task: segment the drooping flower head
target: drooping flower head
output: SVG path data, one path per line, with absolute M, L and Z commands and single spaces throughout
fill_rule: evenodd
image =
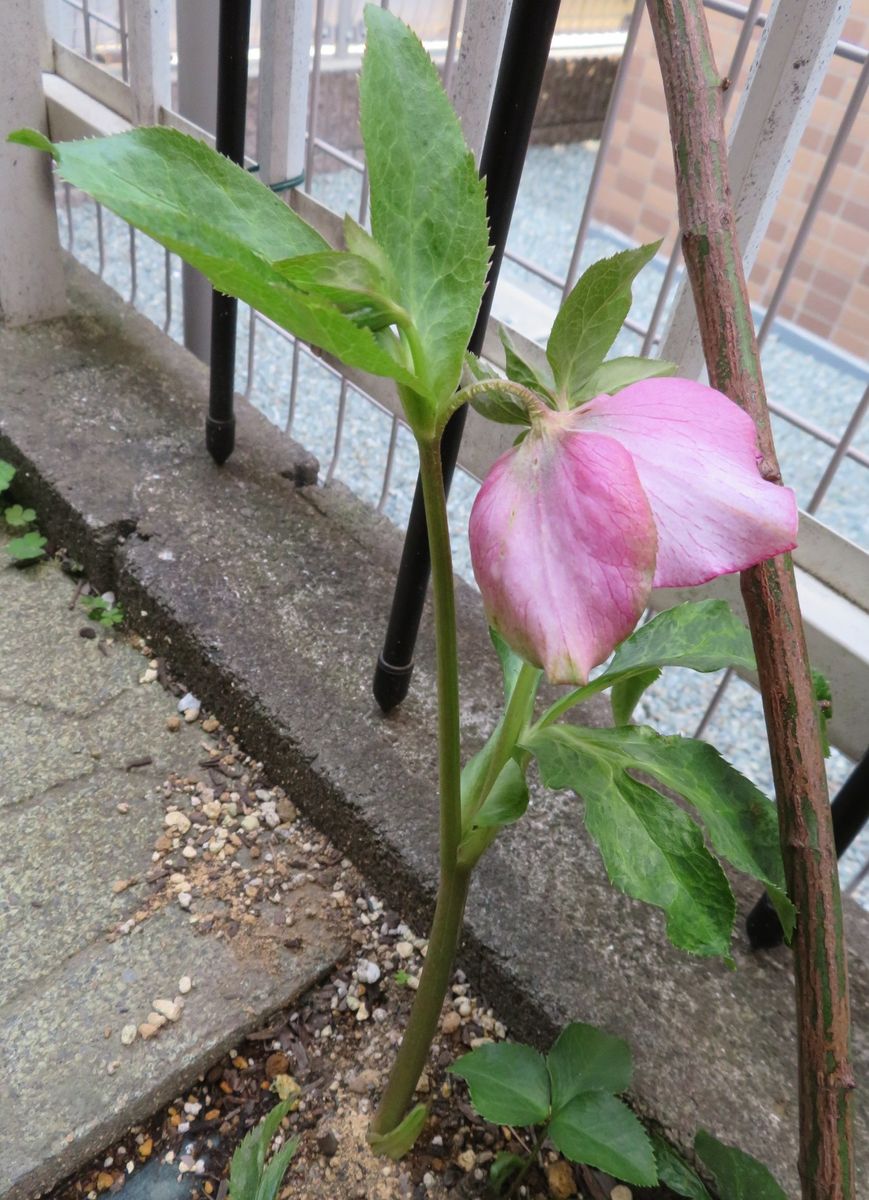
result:
M 520 655 L 544 669 L 554 683 L 580 683 L 633 630 L 648 602 L 652 587 L 692 586 L 747 567 L 796 546 L 797 510 L 793 491 L 760 478 L 754 425 L 750 417 L 719 391 L 686 379 L 662 378 L 637 382 L 612 395 L 602 394 L 573 410 L 535 409 L 527 437 L 497 461 L 482 486 L 472 510 L 469 533 L 473 567 L 490 623 Z

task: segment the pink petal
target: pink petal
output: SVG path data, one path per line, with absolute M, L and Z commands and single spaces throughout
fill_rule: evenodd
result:
M 632 631 L 647 602 L 654 570 L 656 539 L 651 512 L 629 454 L 613 439 L 593 434 L 576 435 L 561 427 L 566 414 L 554 414 L 543 429 L 532 429 L 522 445 L 499 458 L 484 483 L 472 509 L 469 531 L 473 567 L 490 623 L 521 656 L 544 669 L 553 683 L 585 683 L 591 668 L 605 660 L 616 644 Z
M 758 457 L 754 424 L 748 415 L 722 393 L 694 381 L 667 378 L 646 380 L 629 386 L 613 396 L 599 395 L 574 413 L 573 427 L 578 431 L 594 431 L 615 438 L 630 452 L 653 512 L 658 532 L 658 554 L 654 586 L 692 586 L 720 575 L 740 570 L 796 546 L 797 510 L 793 490 L 762 480 L 757 468 Z

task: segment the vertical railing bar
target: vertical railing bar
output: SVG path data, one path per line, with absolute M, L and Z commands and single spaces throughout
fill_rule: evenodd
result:
M 742 20 L 742 25 L 735 49 L 731 61 L 728 73 L 729 87 L 723 98 L 725 114 L 735 89 L 736 81 L 742 69 L 747 52 L 749 48 L 758 16 L 763 0 L 751 0 Z
M 813 514 L 822 502 L 853 440 L 857 433 L 869 407 L 869 385 L 867 385 L 860 400 L 854 410 L 846 428 L 806 508 L 808 514 Z
M 702 738 L 711 720 L 718 708 L 733 676 L 734 672 L 732 668 L 728 668 L 717 687 L 703 715 L 692 736 L 696 739 Z
M 168 248 L 165 252 L 165 319 L 163 327 L 163 331 L 168 334 L 170 328 L 172 317 L 172 288 L 171 265 L 171 254 Z
M 129 302 L 131 305 L 135 303 L 138 285 L 136 247 L 135 228 L 131 225 L 129 229 L 130 278 L 130 289 Z
M 606 112 L 597 153 L 595 158 L 562 294 L 564 299 L 572 289 L 576 281 L 581 256 L 591 219 L 592 210 L 603 173 L 607 150 L 613 135 L 617 113 L 634 50 L 646 0 L 636 0 L 630 23 L 624 48 L 616 73 Z
M 399 422 L 397 416 L 393 416 L 392 421 L 381 492 L 376 508 L 377 514 L 382 514 L 385 508 L 388 499 L 392 478 L 397 445 L 397 439 L 399 427 Z
M 85 49 L 85 55 L 88 59 L 92 59 L 92 44 L 90 23 L 89 0 L 82 0 L 81 9 L 83 20 L 83 30 Z
M 158 123 L 161 108 L 172 108 L 172 94 L 170 60 L 170 0 L 137 0 L 125 12 L 125 44 L 127 48 L 127 76 L 130 86 L 132 105 L 131 121 L 135 125 L 149 125 Z
M 256 335 L 257 313 L 255 309 L 250 308 L 250 313 L 247 358 L 247 371 L 245 388 L 243 394 L 245 399 L 249 400 L 252 393 L 255 363 L 255 345 Z
M 295 416 L 298 382 L 300 349 L 299 341 L 295 339 L 293 345 L 289 402 L 287 418 L 284 429 L 285 433 L 291 434 Z
M 64 194 L 64 202 L 67 219 L 68 235 L 67 250 L 72 253 L 74 246 L 74 227 L 72 214 L 71 193 L 71 184 L 64 182 L 63 186 Z
M 99 202 L 95 202 L 98 243 L 98 273 L 101 278 L 105 270 L 105 247 L 103 225 L 103 211 L 102 206 Z
M 672 250 L 661 284 L 640 351 L 641 356 L 647 356 L 658 340 L 657 331 L 668 301 L 673 281 L 681 261 L 681 244 L 677 238 Z
M 455 68 L 455 57 L 458 34 L 464 6 L 463 0 L 453 0 L 445 54 L 443 81 L 444 90 L 450 95 L 452 80 Z
M 834 139 L 833 144 L 816 183 L 758 332 L 758 344 L 763 346 L 801 253 L 811 230 L 823 197 L 860 110 L 869 84 L 869 57 L 862 68 Z
M 339 395 L 336 431 L 331 460 L 327 472 L 325 481 L 327 485 L 332 482 L 340 457 L 343 441 L 344 424 L 345 420 L 348 384 L 346 378 L 342 377 Z
M 311 68 L 310 97 L 304 189 L 306 193 L 310 194 L 313 180 L 314 168 L 315 142 L 319 101 L 324 10 L 324 0 L 316 0 L 313 61 Z
M 128 45 L 128 37 L 126 13 L 126 0 L 118 0 L 119 28 L 119 36 L 121 59 L 121 66 L 122 78 L 124 82 L 129 82 Z

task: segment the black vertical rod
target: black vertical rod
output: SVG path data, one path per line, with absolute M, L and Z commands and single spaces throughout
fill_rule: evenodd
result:
M 559 9 L 558 0 L 513 0 L 479 170 L 487 181 L 487 208 L 493 251 L 488 283 L 468 347 L 476 354 L 481 351 L 531 133 L 531 129 Z M 413 654 L 430 576 L 430 558 L 421 486 L 417 481 L 384 644 L 376 667 L 373 686 L 374 696 L 384 713 L 390 711 L 406 697 L 413 669 Z M 445 488 L 448 492 L 457 460 L 466 414 L 464 406 L 453 415 L 444 432 L 441 448 Z
M 869 751 L 851 773 L 837 794 L 831 805 L 836 853 L 841 858 L 869 819 Z M 767 949 L 781 944 L 784 937 L 781 923 L 765 891 L 746 919 L 746 931 L 753 949 Z
M 244 165 L 251 0 L 220 0 L 216 133 L 216 149 L 239 165 Z M 233 452 L 235 440 L 234 387 L 236 343 L 237 300 L 214 290 L 212 297 L 209 407 L 206 421 L 206 447 L 216 463 L 221 466 Z

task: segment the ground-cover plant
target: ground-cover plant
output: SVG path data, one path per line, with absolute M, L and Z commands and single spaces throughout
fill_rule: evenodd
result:
M 6 551 L 16 565 L 29 565 L 44 558 L 47 540 L 34 526 L 37 518 L 34 509 L 22 507 L 19 503 L 4 506 L 3 514 L 5 525 L 17 534 L 6 545 Z M 16 473 L 16 469 L 5 460 L 0 460 L 0 495 L 8 491 Z
M 660 1182 L 690 1200 L 713 1200 L 701 1178 L 661 1136 L 651 1139 L 628 1107 L 616 1097 L 630 1087 L 633 1067 L 629 1044 L 591 1025 L 575 1022 L 564 1028 L 545 1058 L 529 1045 L 509 1043 L 485 1045 L 462 1057 L 448 1070 L 467 1081 L 473 1106 L 483 1118 L 498 1125 L 535 1127 L 534 1145 L 529 1155 L 501 1152 L 492 1164 L 489 1181 L 497 1194 L 514 1195 L 547 1138 L 568 1160 L 598 1168 L 626 1182 L 641 1186 Z M 770 1172 L 754 1158 L 700 1130 L 695 1137 L 694 1151 L 715 1178 L 719 1200 L 788 1200 Z
M 111 629 L 123 622 L 124 618 L 124 613 L 122 605 L 112 599 L 108 599 L 104 596 L 85 596 L 81 598 L 81 603 L 86 612 L 89 619 L 96 622 L 106 629 Z
M 289 1098 L 276 1104 L 261 1122 L 246 1135 L 233 1154 L 230 1165 L 229 1186 L 229 1200 L 274 1200 L 278 1194 L 291 1161 L 298 1147 L 298 1138 L 290 1139 L 269 1159 L 271 1144 L 282 1120 L 297 1102 L 297 1098 Z
M 457 946 L 472 870 L 502 829 L 520 819 L 528 803 L 527 770 L 536 759 L 545 785 L 576 790 L 585 803 L 584 818 L 615 886 L 664 910 L 669 939 L 691 953 L 728 957 L 736 906 L 721 861 L 764 882 L 788 933 L 793 929 L 772 804 L 708 744 L 633 725 L 632 712 L 643 693 L 667 664 L 705 671 L 755 665 L 749 637 L 724 604 L 710 601 L 674 607 L 636 629 L 654 587 L 687 586 L 752 566 L 795 545 L 796 509 L 792 492 L 760 477 L 754 422 L 720 391 L 673 377 L 674 365 L 635 358 L 605 359 L 631 306 L 631 283 L 657 246 L 622 252 L 589 268 L 566 300 L 551 330 L 544 367 L 536 369 L 507 345 L 505 379 L 464 353 L 485 284 L 489 255 L 483 187 L 433 65 L 411 30 L 385 11 L 369 5 L 367 48 L 361 78 L 361 121 L 371 193 L 371 233 L 346 217 L 343 249 L 337 249 L 250 175 L 194 140 L 167 128 L 141 129 L 113 137 L 53 145 L 40 134 L 21 130 L 12 139 L 51 152 L 63 177 L 197 267 L 221 290 L 243 299 L 296 335 L 348 364 L 393 379 L 418 448 L 432 563 L 439 713 L 440 886 L 426 962 L 405 1036 L 369 1135 L 375 1150 L 398 1157 L 408 1149 L 426 1121 L 424 1105 L 408 1110 L 434 1034 Z M 439 440 L 448 419 L 464 402 L 517 427 L 517 444 L 491 469 L 474 506 L 470 531 L 473 564 L 504 672 L 504 713 L 483 748 L 462 766 L 455 600 Z M 561 720 L 584 699 L 609 688 L 615 726 L 601 731 Z M 534 706 L 543 673 L 573 689 L 539 715 Z M 658 787 L 682 796 L 684 808 Z

